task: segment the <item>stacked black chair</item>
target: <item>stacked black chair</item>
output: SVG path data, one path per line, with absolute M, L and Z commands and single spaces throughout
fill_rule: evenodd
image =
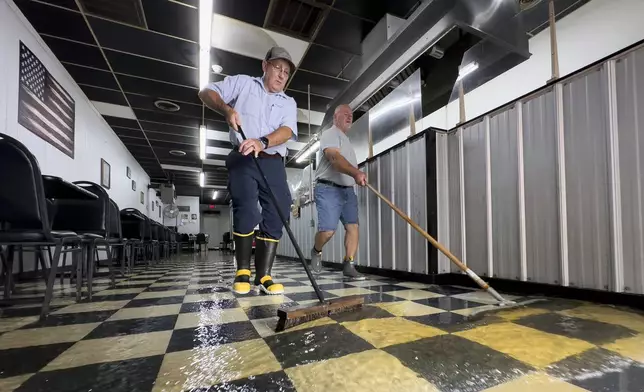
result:
M 98 196 L 96 200 L 57 200 L 57 210 L 53 224 L 53 229 L 73 231 L 79 234 L 84 246 L 84 259 L 85 265 L 76 263 L 76 298 L 80 301 L 83 276 L 84 269 L 86 273 L 89 300 L 92 300 L 93 288 L 93 278 L 98 266 L 98 261 L 94 256 L 100 251 L 106 251 L 110 278 L 112 285 L 115 285 L 111 245 L 109 239 L 110 199 L 105 189 L 99 185 L 88 181 L 78 181 L 74 184 Z
M 108 226 L 108 240 L 112 248 L 119 250 L 120 270 L 121 276 L 124 276 L 125 272 L 125 267 L 126 247 L 127 243 L 123 236 L 121 219 L 119 207 L 114 201 L 110 199 L 109 219 Z
M 159 225 L 155 222 L 148 218 L 147 221 L 150 228 L 150 241 L 149 239 L 150 247 L 150 260 L 158 263 L 160 259 L 159 254 L 160 254 L 159 247 L 160 249 L 159 236 Z
M 145 253 L 146 247 L 145 243 L 146 237 L 150 238 L 147 232 L 148 228 L 146 222 L 147 218 L 139 210 L 132 208 L 128 208 L 121 211 L 120 215 L 121 221 L 122 233 L 125 242 L 128 255 L 127 260 L 128 268 L 128 272 L 131 273 L 132 269 L 139 257 L 145 258 Z
M 197 242 L 199 254 L 201 252 L 202 244 L 205 248 L 205 251 L 207 251 L 207 239 L 206 234 L 202 233 L 198 233 L 197 236 L 196 240 Z
M 225 232 L 223 235 L 223 244 L 222 251 L 225 252 L 232 252 L 232 244 L 231 233 L 229 232 Z
M 53 231 L 50 222 L 56 211 L 56 203 L 46 199 L 42 176 L 37 160 L 22 143 L 4 134 L 0 134 L 0 195 L 0 257 L 3 269 L 0 275 L 4 277 L 4 300 L 9 299 L 14 286 L 13 279 L 13 263 L 15 247 L 20 246 L 24 250 L 32 250 L 44 259 L 44 249 L 54 248 L 47 280 L 47 284 L 40 317 L 44 318 L 48 315 L 61 253 L 72 253 L 78 264 L 81 253 L 81 238 L 73 231 Z M 6 254 L 1 251 L 1 246 L 7 246 Z
M 184 246 L 187 247 L 188 251 L 192 249 L 189 235 L 185 233 L 181 233 L 180 236 L 180 245 L 183 249 Z

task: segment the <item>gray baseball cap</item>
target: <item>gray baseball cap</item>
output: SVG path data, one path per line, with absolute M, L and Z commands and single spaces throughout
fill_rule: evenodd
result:
M 295 69 L 295 66 L 290 55 L 287 50 L 281 47 L 275 47 L 271 48 L 267 53 L 265 57 L 265 61 L 269 61 L 277 59 L 282 59 L 288 62 L 291 69 L 290 70 L 292 73 Z

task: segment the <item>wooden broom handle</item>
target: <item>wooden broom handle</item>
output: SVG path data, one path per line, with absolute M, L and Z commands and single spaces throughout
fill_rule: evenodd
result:
M 390 207 L 401 217 L 406 221 L 417 231 L 427 239 L 433 246 L 439 250 L 455 264 L 464 272 L 467 272 L 468 268 L 455 256 L 447 249 L 443 245 L 438 242 L 415 222 L 401 210 L 390 201 L 371 185 L 367 182 L 366 186 L 380 198 L 384 202 Z

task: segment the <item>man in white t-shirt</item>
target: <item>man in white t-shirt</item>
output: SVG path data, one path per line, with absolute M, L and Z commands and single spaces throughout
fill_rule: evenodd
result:
M 345 255 L 343 263 L 343 273 L 346 278 L 353 280 L 364 280 L 364 276 L 358 273 L 354 266 L 354 257 L 358 247 L 359 232 L 358 227 L 358 207 L 357 198 L 353 188 L 357 184 L 361 186 L 366 186 L 366 175 L 357 168 L 357 161 L 355 152 L 347 135 L 353 122 L 352 109 L 347 105 L 340 105 L 334 111 L 334 125 L 323 133 L 320 140 L 320 149 L 322 153 L 316 171 L 315 202 L 318 214 L 318 230 L 316 234 L 314 247 L 311 251 L 311 267 L 314 272 L 321 273 L 321 264 L 322 248 L 333 236 L 339 220 L 343 223 L 345 230 Z

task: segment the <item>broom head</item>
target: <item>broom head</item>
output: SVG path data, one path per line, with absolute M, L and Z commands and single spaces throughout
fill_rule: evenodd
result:
M 335 314 L 351 311 L 360 310 L 364 303 L 364 297 L 357 295 L 338 298 L 312 305 L 305 305 L 282 309 L 278 309 L 278 315 L 279 319 L 276 328 L 276 332 L 280 332 L 298 325 L 317 319 L 323 318 Z

